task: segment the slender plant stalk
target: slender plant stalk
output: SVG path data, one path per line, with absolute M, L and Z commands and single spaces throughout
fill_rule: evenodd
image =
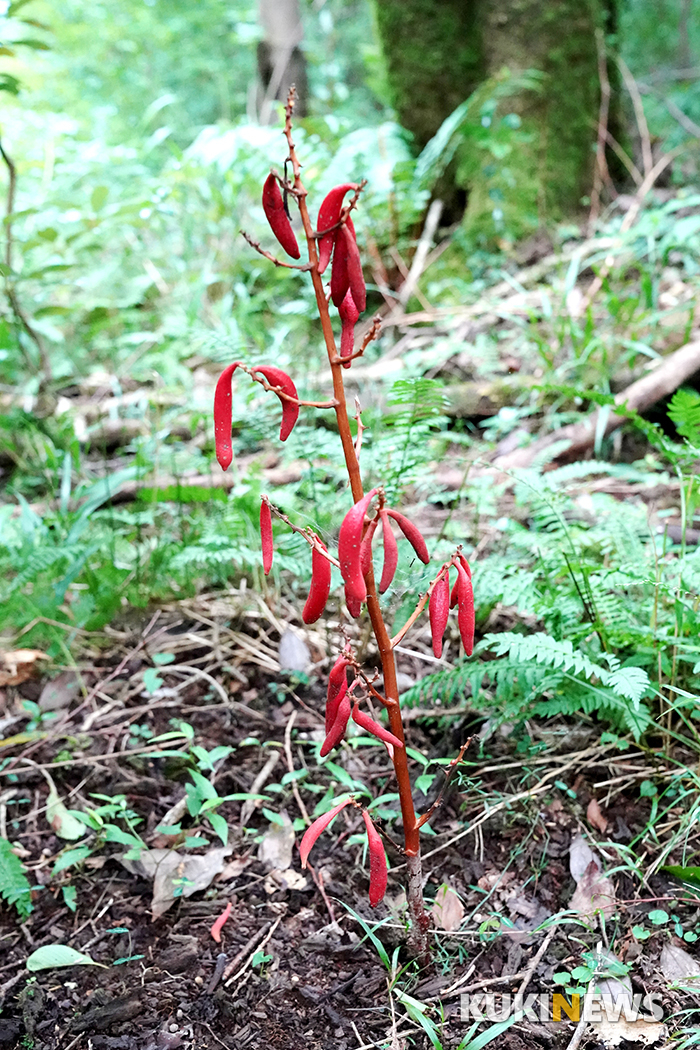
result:
M 291 93 L 286 106 L 285 130 L 293 172 L 293 185 L 308 246 L 310 269 L 323 334 L 332 375 L 335 414 L 354 503 L 363 498 L 364 492 L 359 463 L 351 430 L 343 377 L 342 359 L 338 355 L 326 296 L 321 276 L 318 271 L 318 257 L 315 233 L 306 202 L 307 193 L 301 178 L 301 169 L 292 135 L 292 119 L 294 99 Z M 424 959 L 428 956 L 428 919 L 424 906 L 420 849 L 420 826 L 414 807 L 406 751 L 405 747 L 394 747 L 392 759 L 396 776 L 403 824 L 404 846 L 408 875 L 407 897 L 410 919 L 409 947 L 413 954 Z M 387 710 L 391 732 L 401 741 L 405 739 L 399 699 L 394 648 L 382 614 L 373 570 L 366 576 L 368 612 L 381 659 L 384 688 L 383 701 Z

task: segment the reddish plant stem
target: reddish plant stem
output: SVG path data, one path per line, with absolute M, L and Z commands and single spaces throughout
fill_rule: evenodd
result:
M 301 170 L 292 136 L 292 116 L 294 105 L 294 93 L 292 88 L 287 104 L 285 130 L 294 180 L 291 188 L 298 203 L 309 252 L 310 270 L 325 344 L 331 370 L 337 423 L 354 504 L 364 496 L 359 463 L 350 426 L 343 378 L 342 359 L 338 355 L 326 296 L 321 275 L 318 271 L 318 257 L 315 233 L 306 202 L 307 192 L 301 180 Z M 422 960 L 428 959 L 428 918 L 424 909 L 420 848 L 420 829 L 413 802 L 406 748 L 394 748 L 393 764 L 395 771 L 402 815 L 405 853 L 408 873 L 407 898 L 410 917 L 409 949 Z M 372 568 L 365 577 L 367 592 L 367 608 L 381 659 L 385 700 L 391 732 L 403 742 L 405 738 L 400 708 L 395 659 L 392 642 L 382 615 Z

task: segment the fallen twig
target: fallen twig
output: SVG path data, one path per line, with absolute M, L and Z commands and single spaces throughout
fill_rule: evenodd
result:
M 597 433 L 608 434 L 626 422 L 624 416 L 610 412 L 599 432 L 600 408 L 581 423 L 566 426 L 534 442 L 528 446 L 495 458 L 492 465 L 503 470 L 530 466 L 539 455 L 554 444 L 565 443 L 552 461 L 553 465 L 579 458 L 594 445 Z M 680 387 L 691 375 L 700 370 L 700 338 L 686 344 L 660 361 L 657 367 L 619 393 L 615 398 L 615 403 L 637 412 L 642 412 Z

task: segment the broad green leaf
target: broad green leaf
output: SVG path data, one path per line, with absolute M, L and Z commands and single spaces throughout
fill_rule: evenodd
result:
M 40 947 L 31 954 L 26 961 L 26 968 L 32 972 L 47 969 L 79 965 L 103 965 L 95 962 L 89 955 L 78 951 L 67 945 L 59 944 L 52 944 Z

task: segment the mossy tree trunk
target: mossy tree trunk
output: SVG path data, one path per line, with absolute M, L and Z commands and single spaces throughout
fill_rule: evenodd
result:
M 394 103 L 402 124 L 413 133 L 419 148 L 435 133 L 444 119 L 480 85 L 480 102 L 471 129 L 466 129 L 454 179 L 469 192 L 465 222 L 470 231 L 493 237 L 516 237 L 575 212 L 592 184 L 600 93 L 596 33 L 605 29 L 610 14 L 605 0 L 442 0 L 375 0 L 375 11 Z M 520 75 L 533 69 L 540 74 L 534 87 L 524 88 Z

